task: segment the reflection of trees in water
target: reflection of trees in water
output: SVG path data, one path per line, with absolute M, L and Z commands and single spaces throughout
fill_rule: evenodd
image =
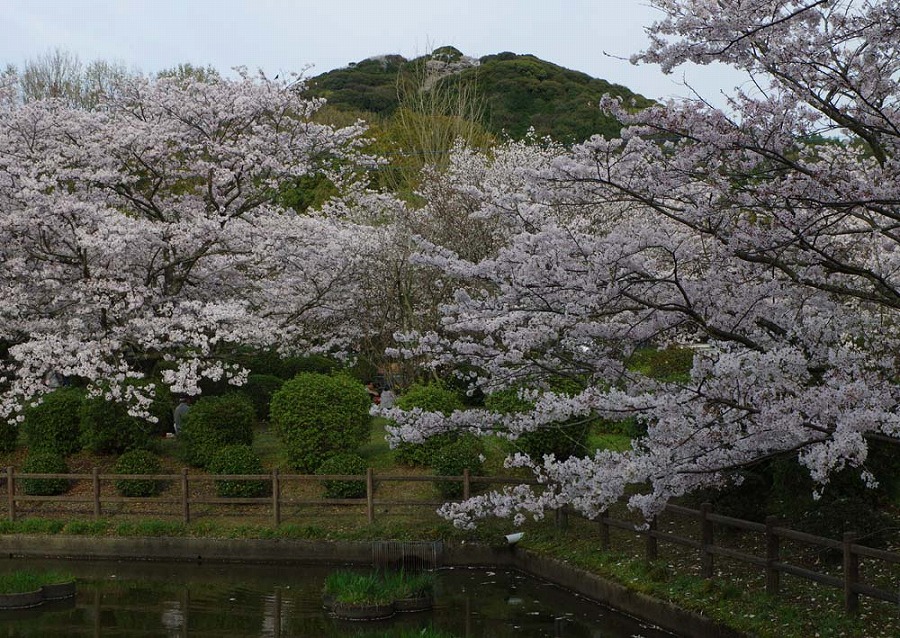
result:
M 226 638 L 239 636 L 341 638 L 385 638 L 433 626 L 448 636 L 460 637 L 525 638 L 554 636 L 588 638 L 600 630 L 606 638 L 624 638 L 638 633 L 646 638 L 658 638 L 664 634 L 650 631 L 629 618 L 605 611 L 594 603 L 577 598 L 560 589 L 513 572 L 460 569 L 439 570 L 435 588 L 435 607 L 432 612 L 399 614 L 386 621 L 358 623 L 333 619 L 322 608 L 321 591 L 326 575 L 335 568 L 302 566 L 189 565 L 85 562 L 75 570 L 79 580 L 77 599 L 67 607 L 3 617 L 11 635 L 39 638 L 68 638 L 75 635 Z M 59 567 L 58 561 L 39 561 L 48 567 Z

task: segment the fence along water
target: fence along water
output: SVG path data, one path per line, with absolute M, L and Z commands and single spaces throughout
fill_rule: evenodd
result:
M 539 484 L 534 480 L 494 476 L 471 476 L 467 469 L 461 476 L 379 475 L 370 467 L 365 475 L 312 475 L 282 474 L 276 469 L 269 475 L 190 475 L 186 467 L 180 474 L 103 474 L 96 467 L 88 474 L 53 474 L 17 473 L 10 465 L 5 472 L 8 520 L 16 521 L 20 502 L 91 503 L 95 520 L 102 516 L 104 504 L 138 502 L 179 504 L 183 523 L 191 523 L 191 506 L 202 504 L 257 505 L 270 508 L 274 526 L 282 523 L 282 508 L 287 505 L 320 505 L 365 506 L 367 523 L 375 523 L 376 505 L 391 505 L 437 507 L 444 501 L 376 498 L 377 484 L 385 482 L 416 482 L 457 481 L 463 483 L 463 499 L 470 497 L 472 484 L 489 485 L 525 483 Z M 781 526 L 773 516 L 762 523 L 716 514 L 707 502 L 697 509 L 668 504 L 664 513 L 696 520 L 699 540 L 659 530 L 655 519 L 645 526 L 603 515 L 598 518 L 601 550 L 611 551 L 610 528 L 644 536 L 645 542 L 645 558 L 649 561 L 658 560 L 660 543 L 668 543 L 694 549 L 699 553 L 700 573 L 705 578 L 712 578 L 717 555 L 765 569 L 767 594 L 778 595 L 782 575 L 787 574 L 819 584 L 844 590 L 844 610 L 853 614 L 859 609 L 859 596 L 866 596 L 900 605 L 900 590 L 890 591 L 867 584 L 861 580 L 860 562 L 862 558 L 900 566 L 900 554 L 859 544 L 855 533 L 849 531 L 839 540 L 816 536 Z M 840 577 L 815 571 L 787 562 L 782 555 L 782 540 L 789 540 L 841 552 L 842 568 Z M 283 484 L 291 482 L 366 481 L 366 498 L 330 499 L 308 499 L 286 498 L 282 495 Z M 432 543 L 384 543 L 373 546 L 374 564 L 402 563 L 408 558 L 411 567 L 439 564 L 441 545 Z M 264 480 L 271 484 L 271 494 L 263 497 L 216 497 L 192 495 L 190 485 L 217 480 Z M 180 484 L 179 496 L 127 497 L 104 494 L 100 484 L 121 479 L 157 480 Z M 24 479 L 63 479 L 91 482 L 90 495 L 28 496 L 17 489 L 18 481 Z M 714 525 L 725 526 L 760 535 L 764 538 L 765 556 L 760 556 L 715 543 Z M 565 528 L 569 511 L 562 509 L 556 513 L 556 525 Z

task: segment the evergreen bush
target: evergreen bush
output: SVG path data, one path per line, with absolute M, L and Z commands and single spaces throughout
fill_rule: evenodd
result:
M 367 473 L 367 464 L 364 458 L 354 453 L 341 453 L 333 456 L 324 461 L 315 472 L 319 475 L 363 475 Z M 363 498 L 366 494 L 366 481 L 341 481 L 335 480 L 333 481 L 324 481 L 325 493 L 326 498 Z
M 312 473 L 329 457 L 339 452 L 353 451 L 368 440 L 370 428 L 369 412 L 371 400 L 364 386 L 353 378 L 342 374 L 326 375 L 311 373 L 301 373 L 284 384 L 273 396 L 270 405 L 270 416 L 272 425 L 282 441 L 291 467 L 301 472 Z
M 416 408 L 430 412 L 439 412 L 448 416 L 456 410 L 464 409 L 463 401 L 457 393 L 438 382 L 426 385 L 420 384 L 413 384 L 404 394 L 397 398 L 396 406 L 406 411 Z M 454 433 L 446 433 L 430 437 L 421 443 L 411 443 L 401 442 L 394 450 L 394 458 L 399 463 L 410 466 L 429 466 L 436 452 L 457 439 L 458 435 Z
M 260 459 L 248 445 L 230 445 L 217 451 L 213 456 L 209 464 L 209 470 L 214 474 L 224 475 L 235 474 L 265 474 L 264 470 Z M 259 480 L 224 479 L 215 481 L 217 495 L 221 497 L 258 497 L 267 493 L 268 489 L 267 481 Z
M 253 428 L 255 415 L 253 406 L 247 397 L 237 392 L 220 396 L 201 398 L 186 412 L 179 436 L 185 461 L 189 464 L 200 467 L 207 467 L 216 452 L 229 445 L 251 445 L 253 437 Z
M 30 453 L 43 452 L 54 453 L 64 457 L 77 451 L 80 447 L 79 412 L 84 396 L 83 390 L 75 388 L 61 388 L 44 395 L 39 405 L 27 407 L 24 412 L 23 430 Z
M 143 449 L 133 449 L 121 455 L 114 466 L 113 471 L 117 474 L 160 474 L 162 470 L 161 462 L 155 454 Z M 148 497 L 156 495 L 161 491 L 162 481 L 138 479 L 120 479 L 115 481 L 115 488 L 120 495 L 128 497 Z
M 469 469 L 471 475 L 483 474 L 483 455 L 484 449 L 481 440 L 471 435 L 465 435 L 436 451 L 431 462 L 435 474 L 442 476 L 461 476 L 465 469 Z M 463 495 L 463 482 L 436 481 L 435 485 L 444 498 L 456 498 Z
M 99 397 L 88 396 L 82 403 L 79 409 L 80 441 L 82 447 L 98 454 L 121 453 L 127 450 L 145 448 L 149 445 L 152 425 L 148 422 L 129 415 L 125 405 Z
M 33 453 L 30 451 L 21 468 L 22 473 L 51 474 L 61 474 L 68 473 L 69 469 L 63 456 L 53 452 L 41 452 Z M 49 496 L 62 494 L 70 488 L 70 480 L 62 478 L 44 479 L 31 478 L 22 480 L 25 495 Z

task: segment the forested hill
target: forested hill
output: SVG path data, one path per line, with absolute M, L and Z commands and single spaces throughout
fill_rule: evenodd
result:
M 389 117 L 397 110 L 409 86 L 415 85 L 419 91 L 443 88 L 457 96 L 464 94 L 466 100 L 475 102 L 483 126 L 494 135 L 522 138 L 532 126 L 538 135 L 566 142 L 579 141 L 597 133 L 615 136 L 621 127 L 618 122 L 600 112 L 598 102 L 604 93 L 622 97 L 628 103 L 642 109 L 653 102 L 622 86 L 612 84 L 580 72 L 567 69 L 533 56 L 505 52 L 476 59 L 467 57 L 452 47 L 443 47 L 428 55 L 409 60 L 399 55 L 377 56 L 309 79 L 309 93 L 326 98 L 332 108 L 353 112 L 364 117 L 372 114 Z

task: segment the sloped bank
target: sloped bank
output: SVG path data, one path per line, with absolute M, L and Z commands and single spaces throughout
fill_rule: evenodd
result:
M 225 539 L 162 537 L 108 537 L 21 535 L 0 535 L 0 554 L 12 558 L 52 558 L 78 560 L 115 560 L 290 564 L 371 565 L 373 561 L 373 542 L 266 539 Z M 449 543 L 442 545 L 441 564 L 445 566 L 512 568 L 561 586 L 581 595 L 685 637 L 698 638 L 737 638 L 743 634 L 719 625 L 707 618 L 678 608 L 668 603 L 637 592 L 561 561 L 519 548 L 498 547 L 469 543 Z

